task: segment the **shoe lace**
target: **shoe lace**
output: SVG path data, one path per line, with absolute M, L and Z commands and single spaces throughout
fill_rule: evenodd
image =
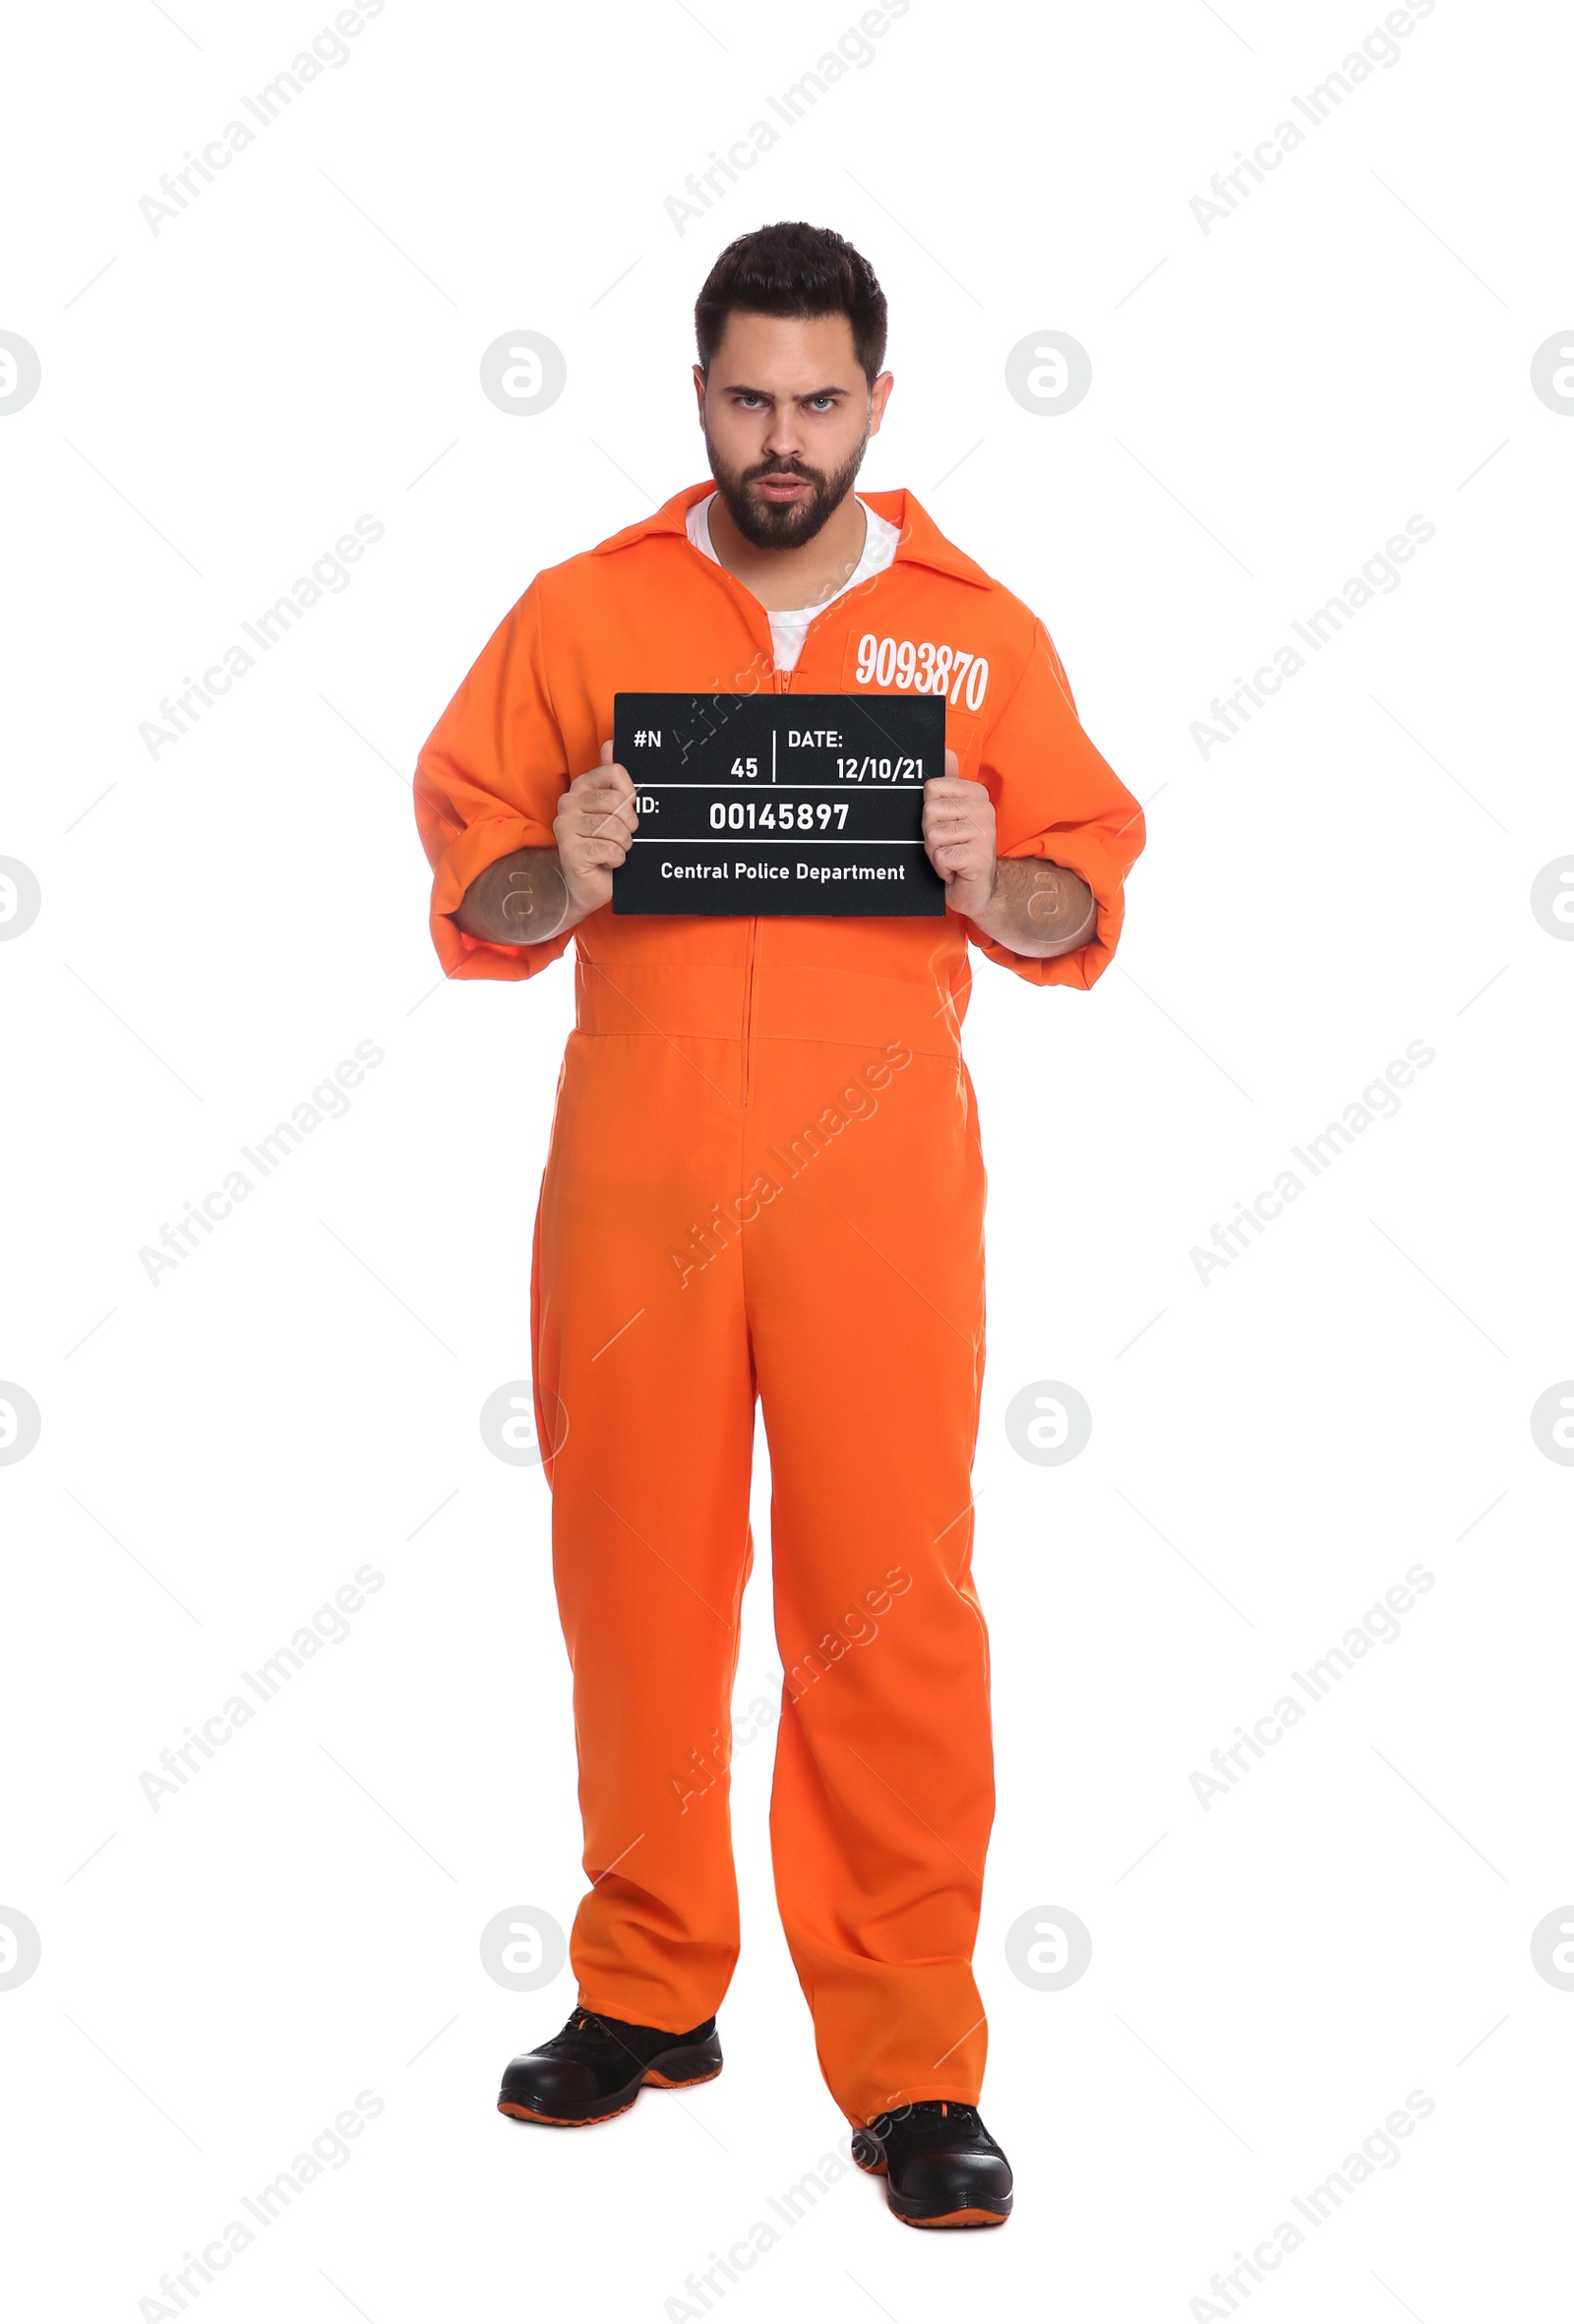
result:
M 541 2054 L 554 2055 L 587 2046 L 605 2048 L 615 2039 L 605 2024 L 594 2013 L 576 2007 L 560 2033 L 541 2046 Z
M 969 2136 L 982 2129 L 981 2117 L 976 2107 L 955 2101 L 925 2100 L 912 2102 L 890 2112 L 878 2119 L 885 2129 L 921 2118 L 935 2120 L 943 2117 L 959 2126 Z

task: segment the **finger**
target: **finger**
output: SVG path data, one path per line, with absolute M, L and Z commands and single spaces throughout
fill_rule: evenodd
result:
M 926 813 L 923 826 L 926 835 L 934 833 L 955 836 L 965 833 L 984 838 L 984 828 L 976 819 L 965 811 L 957 811 L 940 805 Z
M 609 762 L 580 776 L 571 788 L 576 804 L 632 796 L 635 787 L 626 770 L 616 762 Z
M 625 803 L 612 810 L 571 814 L 566 819 L 571 841 L 585 841 L 594 839 L 605 833 L 620 831 L 626 835 L 632 835 L 636 820 L 629 804 Z
M 943 753 L 944 775 L 945 779 L 959 779 L 959 761 L 958 754 L 948 746 Z
M 596 819 L 590 828 L 592 836 L 598 836 L 605 832 L 617 832 L 632 837 L 637 819 L 629 804 L 625 803 L 612 812 Z
M 600 752 L 601 764 L 606 765 L 612 761 L 614 748 L 614 745 L 611 739 L 603 742 Z
M 626 837 L 632 835 L 632 827 L 620 817 L 599 815 L 592 817 L 567 817 L 562 820 L 560 844 L 572 850 L 581 847 L 608 833 L 620 833 Z

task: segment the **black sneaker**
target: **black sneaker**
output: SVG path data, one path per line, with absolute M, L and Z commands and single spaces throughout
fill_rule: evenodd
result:
M 854 2160 L 866 2171 L 886 2176 L 888 2208 L 907 2224 L 923 2227 L 976 2227 L 1001 2224 L 1011 2212 L 1013 2179 L 1009 2164 L 972 2106 L 939 2100 L 915 2102 L 879 2116 L 854 2132 L 851 2149 Z
M 683 2034 L 629 2023 L 576 2008 L 561 2033 L 532 2052 L 515 2056 L 505 2069 L 498 2109 L 515 2118 L 568 2126 L 600 2121 L 628 2110 L 646 2081 L 661 2087 L 687 2086 L 714 2079 L 723 2064 L 714 2016 Z

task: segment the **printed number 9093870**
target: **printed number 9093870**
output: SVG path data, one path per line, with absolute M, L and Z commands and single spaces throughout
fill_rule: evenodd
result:
M 858 683 L 946 696 L 952 705 L 964 701 L 970 711 L 981 709 L 988 683 L 989 661 L 956 648 L 926 641 L 918 643 L 866 633 L 860 640 L 855 675 Z

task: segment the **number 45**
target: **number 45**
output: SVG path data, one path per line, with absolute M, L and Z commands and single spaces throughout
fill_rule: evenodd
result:
M 731 771 L 734 776 L 756 777 L 757 773 L 757 760 L 754 755 L 746 758 L 734 758 Z

